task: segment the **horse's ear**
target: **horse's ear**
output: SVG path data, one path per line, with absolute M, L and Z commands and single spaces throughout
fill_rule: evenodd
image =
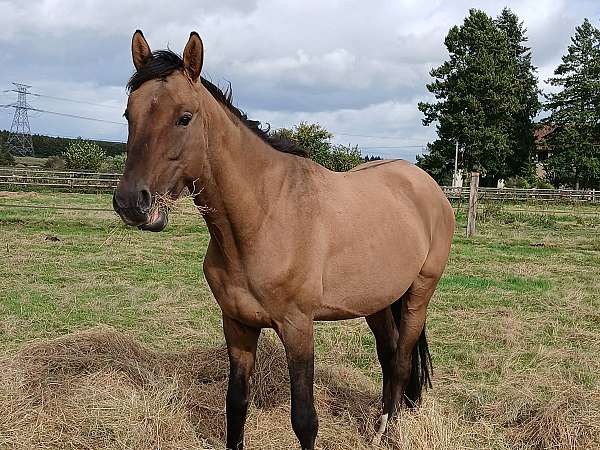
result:
M 136 70 L 140 70 L 152 57 L 152 54 L 149 46 L 141 30 L 136 30 L 133 36 L 132 41 L 132 52 L 133 62 Z
M 203 44 L 201 39 L 197 32 L 193 31 L 190 35 L 188 42 L 184 50 L 183 56 L 184 66 L 192 81 L 195 82 L 199 78 L 203 63 Z

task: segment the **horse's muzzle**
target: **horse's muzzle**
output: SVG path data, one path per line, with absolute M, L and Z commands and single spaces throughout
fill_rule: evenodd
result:
M 149 216 L 148 220 L 143 224 L 137 226 L 140 230 L 156 232 L 162 231 L 166 227 L 168 223 L 168 214 L 167 210 L 161 207 L 155 207 L 153 212 Z
M 149 231 L 162 231 L 168 223 L 168 214 L 166 208 L 156 205 L 151 195 L 145 192 L 137 193 L 133 202 L 129 196 L 124 196 L 117 190 L 113 196 L 113 208 L 126 225 L 135 226 L 142 230 Z

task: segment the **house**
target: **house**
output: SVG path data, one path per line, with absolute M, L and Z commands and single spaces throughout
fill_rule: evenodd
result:
M 555 125 L 545 124 L 536 124 L 533 131 L 536 148 L 536 153 L 535 158 L 536 164 L 545 161 L 551 154 L 551 149 L 547 142 L 547 138 L 559 127 Z
M 552 150 L 548 144 L 547 139 L 551 134 L 557 130 L 558 126 L 549 124 L 536 124 L 533 131 L 536 149 L 534 160 L 536 167 L 536 174 L 540 179 L 545 179 L 546 175 L 543 163 L 551 156 Z

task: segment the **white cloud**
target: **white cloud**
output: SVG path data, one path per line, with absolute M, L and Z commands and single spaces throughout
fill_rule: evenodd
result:
M 318 0 L 291 1 L 259 0 L 184 0 L 165 2 L 78 0 L 0 1 L 0 65 L 0 91 L 12 81 L 28 82 L 41 92 L 121 105 L 124 101 L 124 85 L 132 70 L 129 47 L 132 31 L 142 28 L 153 49 L 169 46 L 178 52 L 182 49 L 191 30 L 197 30 L 204 39 L 206 74 L 214 81 L 231 80 L 238 105 L 252 112 L 251 116 L 274 124 L 289 125 L 301 120 L 318 121 L 333 130 L 359 135 L 396 137 L 384 139 L 337 136 L 338 141 L 366 146 L 392 146 L 423 144 L 434 137 L 435 129 L 421 127 L 421 115 L 415 106 L 418 99 L 430 98 L 424 85 L 431 80 L 427 72 L 445 59 L 444 37 L 451 26 L 462 22 L 473 2 L 460 0 L 454 2 L 405 0 L 392 0 L 373 3 L 355 0 L 325 2 Z M 495 17 L 507 3 L 525 23 L 541 81 L 549 77 L 565 50 L 575 27 L 587 16 L 599 26 L 600 8 L 595 1 L 542 0 L 504 1 L 489 0 L 476 5 Z M 41 116 L 32 120 L 35 131 L 70 135 L 124 137 L 109 125 Z M 121 111 L 49 102 L 47 108 L 119 121 Z M 381 149 L 381 153 L 405 155 L 412 150 Z M 10 115 L 1 114 L 0 128 L 10 127 Z

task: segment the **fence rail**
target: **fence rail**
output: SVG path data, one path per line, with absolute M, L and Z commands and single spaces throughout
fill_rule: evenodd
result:
M 552 201 L 556 202 L 560 201 L 575 202 L 600 202 L 600 191 L 594 190 L 547 189 L 496 188 L 478 187 L 478 198 L 481 200 L 524 201 L 532 200 L 539 201 Z M 448 198 L 454 200 L 468 201 L 470 193 L 469 187 L 459 188 L 443 186 L 442 189 Z
M 121 174 L 115 173 L 106 173 L 55 171 L 28 168 L 0 167 L 0 190 L 8 190 L 12 187 L 20 190 L 33 189 L 56 189 L 77 192 L 111 192 L 116 188 Z M 530 200 L 543 201 L 588 202 L 600 203 L 600 191 L 594 190 L 544 189 L 494 188 L 479 187 L 478 196 L 480 200 L 526 201 Z M 444 186 L 442 188 L 448 199 L 468 202 L 470 191 L 468 187 L 459 188 Z
M 0 189 L 8 189 L 12 188 L 23 189 L 55 189 L 72 191 L 77 192 L 110 192 L 115 189 L 120 178 L 121 174 L 109 173 L 79 172 L 57 171 L 52 171 L 37 169 L 0 167 Z

